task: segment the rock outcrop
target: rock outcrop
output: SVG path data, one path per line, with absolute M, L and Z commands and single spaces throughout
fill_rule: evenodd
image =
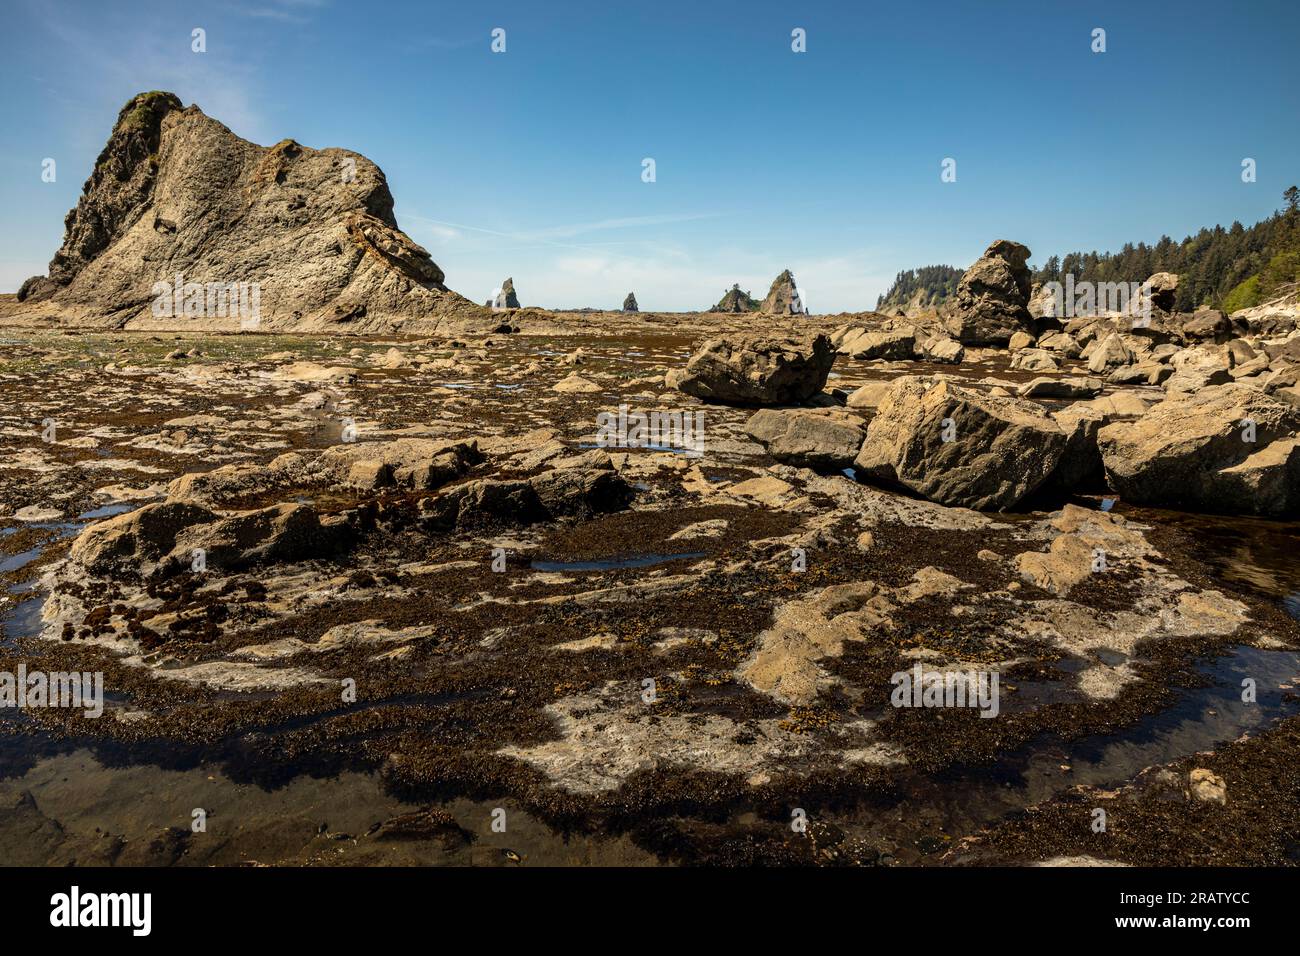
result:
M 736 314 L 757 311 L 761 304 L 751 296 L 749 292 L 741 292 L 738 284 L 734 284 L 731 290 L 727 291 L 719 302 L 708 311 L 712 312 Z
M 51 262 L 48 275 L 27 280 L 6 320 L 12 324 L 62 324 L 86 327 L 224 331 L 320 331 L 361 333 L 432 330 L 449 321 L 481 326 L 489 320 L 483 310 L 445 287 L 443 273 L 425 251 L 398 228 L 385 175 L 364 156 L 344 149 L 309 149 L 289 139 L 265 148 L 242 139 L 194 105 L 185 109 L 173 93 L 154 92 L 137 95 L 123 109 L 74 209 L 67 215 L 65 241 Z
M 622 310 L 625 312 L 638 312 L 639 310 L 638 304 L 634 292 L 629 292 L 623 303 Z
M 685 368 L 671 370 L 666 377 L 666 385 L 704 400 L 741 405 L 778 405 L 804 403 L 823 390 L 835 357 L 829 338 L 823 334 L 806 337 L 754 336 L 722 337 L 707 340 L 690 358 Z
M 772 315 L 806 314 L 807 309 L 796 286 L 794 278 L 790 270 L 784 270 L 773 282 L 768 294 L 759 309 L 763 314 Z
M 1031 251 L 1024 245 L 1007 240 L 998 240 L 991 244 L 980 259 L 966 271 L 959 282 L 954 300 L 944 311 L 943 322 L 949 332 L 963 344 L 988 345 L 1006 345 L 1016 332 L 1034 330 L 1028 304 L 1031 287 L 1030 272 L 1026 264 Z

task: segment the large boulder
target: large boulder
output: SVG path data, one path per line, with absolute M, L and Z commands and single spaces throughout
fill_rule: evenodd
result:
M 862 360 L 907 360 L 913 357 L 916 335 L 915 329 L 908 327 L 874 330 L 858 327 L 850 330 L 836 343 L 838 354 L 845 355 Z
M 1152 307 L 1163 312 L 1168 313 L 1173 311 L 1180 277 L 1175 273 L 1163 272 L 1152 274 L 1147 280 L 1146 285 Z
M 1112 333 L 1100 341 L 1089 351 L 1087 368 L 1095 374 L 1104 374 L 1110 369 L 1131 365 L 1134 361 L 1134 354 L 1120 334 Z
M 666 377 L 667 386 L 708 401 L 745 405 L 779 405 L 804 403 L 822 391 L 835 358 L 829 339 L 825 334 L 802 337 L 787 337 L 758 335 L 722 337 L 707 340 L 690 358 L 685 368 L 671 370 Z
M 1204 346 L 1199 346 L 1182 350 L 1171 357 L 1170 365 L 1175 371 L 1163 382 L 1166 393 L 1171 397 L 1194 394 L 1215 386 L 1231 382 L 1231 377 L 1226 355 Z
M 1070 437 L 1038 404 L 1024 400 L 987 397 L 944 381 L 928 386 L 920 380 L 901 378 L 878 408 L 855 462 L 860 477 L 901 485 L 935 502 L 984 510 L 1007 510 L 1043 486 L 1059 465 Z
M 997 240 L 987 249 L 982 257 L 962 276 L 952 303 L 945 309 L 944 324 L 948 331 L 962 343 L 978 345 L 1006 345 L 1017 331 L 1033 331 L 1033 323 L 1028 307 L 1031 282 L 1027 261 L 1031 251 L 1024 245 L 1007 240 Z
M 1279 516 L 1294 514 L 1300 509 L 1300 450 L 1295 439 L 1300 426 L 1300 409 L 1244 385 L 1233 383 L 1204 388 L 1196 394 L 1166 399 L 1136 421 L 1111 423 L 1099 431 L 1098 442 L 1110 485 L 1128 500 L 1144 504 L 1171 506 L 1203 511 Z
M 761 443 L 773 458 L 790 465 L 818 469 L 841 469 L 852 465 L 864 438 L 864 421 L 859 416 L 836 409 L 818 410 L 788 410 L 762 409 L 754 414 L 745 425 L 746 432 Z
M 345 149 L 311 149 L 288 139 L 266 148 L 243 139 L 193 105 L 186 109 L 172 93 L 153 92 L 137 95 L 124 106 L 75 207 L 67 216 L 64 243 L 51 262 L 48 276 L 29 280 L 20 292 L 22 319 L 94 327 L 222 331 L 340 331 L 368 333 L 439 328 L 448 318 L 487 323 L 490 313 L 447 289 L 443 273 L 424 249 L 399 230 L 384 172 L 363 156 Z
M 625 312 L 638 312 L 639 310 L 638 304 L 634 292 L 629 292 L 623 303 L 622 310 Z
M 1190 341 L 1218 341 L 1227 337 L 1231 330 L 1231 324 L 1226 314 L 1219 310 L 1211 309 L 1202 309 L 1184 317 L 1181 326 L 1181 331 L 1184 338 Z
M 634 493 L 630 486 L 610 468 L 568 468 L 548 471 L 528 479 L 480 479 L 462 483 L 435 497 L 422 500 L 419 507 L 422 522 L 430 529 L 445 530 L 533 524 L 562 517 L 585 517 L 620 510 L 632 500 Z

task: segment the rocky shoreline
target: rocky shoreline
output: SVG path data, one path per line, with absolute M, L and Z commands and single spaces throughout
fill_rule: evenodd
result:
M 529 333 L 456 340 L 319 341 L 257 336 L 164 339 L 129 333 L 15 337 L 4 368 L 7 458 L 17 466 L 0 471 L 7 553 L 38 552 L 4 576 L 11 587 L 34 583 L 41 620 L 20 634 L 5 614 L 4 667 L 102 670 L 111 693 L 105 719 L 88 722 L 61 710 L 27 711 L 17 732 L 163 767 L 205 765 L 264 786 L 299 775 L 363 770 L 409 801 L 511 801 L 530 817 L 588 840 L 621 834 L 662 862 L 930 862 L 964 832 L 924 842 L 906 822 L 866 812 L 915 782 L 1004 757 L 1047 733 L 1068 741 L 1133 726 L 1198 684 L 1197 663 L 1243 645 L 1278 654 L 1300 649 L 1300 632 L 1275 601 L 1209 573 L 1186 533 L 1131 513 L 1125 496 L 1105 511 L 1106 487 L 1057 490 L 1057 500 L 998 515 L 932 502 L 840 473 L 857 434 L 865 443 L 882 414 L 850 399 L 874 392 L 912 394 L 926 379 L 977 404 L 1028 401 L 991 394 L 1032 377 L 1000 354 L 969 353 L 959 365 L 833 355 L 824 389 L 804 407 L 768 409 L 704 402 L 665 383 L 691 368 L 703 338 L 661 333 L 644 312 L 600 338 Z M 890 707 L 890 675 L 922 663 L 932 668 L 997 670 L 1001 677 L 1001 715 Z M 597 416 L 620 406 L 704 411 L 705 451 L 594 447 Z M 1104 386 L 1099 398 L 1119 408 L 1156 397 L 1153 386 Z M 814 845 L 788 828 L 793 807 L 835 832 Z M 127 512 L 78 524 L 70 519 L 117 502 Z M 31 421 L 55 420 L 55 441 L 42 443 Z M 1108 555 L 1104 574 L 1089 570 L 1098 546 Z M 198 547 L 208 556 L 200 573 L 186 559 Z M 355 681 L 356 701 L 341 700 L 342 682 Z M 505 571 L 493 571 L 494 548 L 504 548 Z M 457 824 L 484 835 L 485 818 Z

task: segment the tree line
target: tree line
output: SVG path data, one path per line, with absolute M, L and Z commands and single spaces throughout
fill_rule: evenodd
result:
M 1115 253 L 1072 252 L 1062 256 L 1053 255 L 1033 271 L 1033 282 L 1064 281 L 1064 275 L 1073 274 L 1076 282 L 1141 282 L 1156 272 L 1171 272 L 1181 276 L 1175 306 L 1178 311 L 1192 311 L 1200 307 L 1220 308 L 1230 312 L 1266 301 L 1292 283 L 1300 282 L 1300 189 L 1293 185 L 1283 192 L 1284 208 L 1268 218 L 1248 228 L 1235 221 L 1228 227 L 1205 228 L 1179 242 L 1166 235 L 1153 244 L 1128 243 Z M 962 271 L 949 266 L 928 266 L 899 272 L 891 288 L 878 299 L 877 308 L 906 305 L 918 290 L 925 290 L 933 307 L 954 294 Z

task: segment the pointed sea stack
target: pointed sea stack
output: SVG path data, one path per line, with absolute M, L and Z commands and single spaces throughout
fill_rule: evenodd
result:
M 806 308 L 796 286 L 792 273 L 787 268 L 774 281 L 766 298 L 759 309 L 763 314 L 774 315 L 806 314 Z
M 503 283 L 493 298 L 488 300 L 486 305 L 496 311 L 508 309 L 519 309 L 521 306 L 515 291 L 512 278 L 508 277 Z

